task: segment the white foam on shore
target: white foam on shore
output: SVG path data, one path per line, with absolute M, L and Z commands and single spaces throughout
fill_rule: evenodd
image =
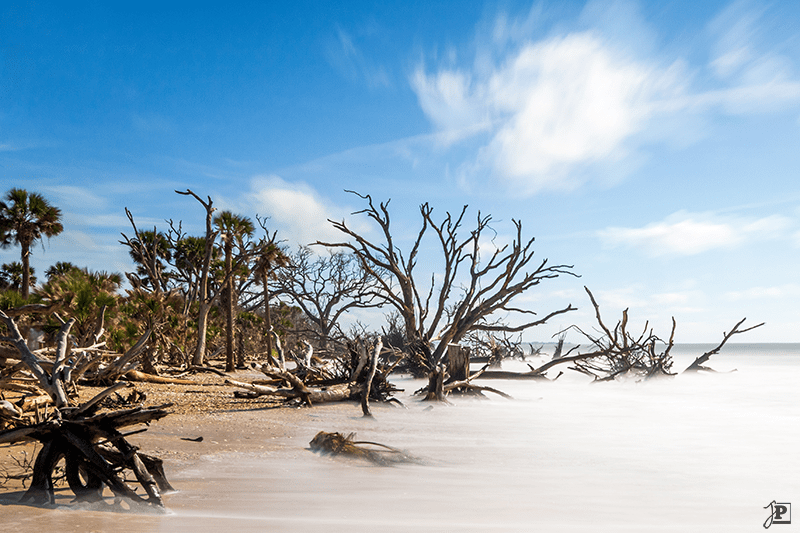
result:
M 710 366 L 729 373 L 686 375 L 641 384 L 632 381 L 590 384 L 585 377 L 570 371 L 556 382 L 506 381 L 482 382 L 515 396 L 512 401 L 491 395 L 487 401 L 456 399 L 452 406 L 424 404 L 408 397 L 423 382 L 399 378 L 407 409 L 374 405 L 375 419 L 362 419 L 358 405 L 350 409 L 318 407 L 306 410 L 277 448 L 263 453 L 218 453 L 169 471 L 170 481 L 181 491 L 165 497 L 172 514 L 160 517 L 80 512 L 85 531 L 190 532 L 293 532 L 323 529 L 328 533 L 378 530 L 395 532 L 486 531 L 553 531 L 576 532 L 617 531 L 761 531 L 770 501 L 800 502 L 800 455 L 800 402 L 796 402 L 800 371 L 800 350 L 771 352 L 733 349 L 734 354 L 713 356 Z M 319 430 L 357 433 L 359 439 L 379 442 L 408 451 L 426 463 L 384 467 L 316 455 L 305 448 Z M 69 513 L 36 511 L 36 526 L 65 531 Z M 675 370 L 683 370 L 697 353 L 677 350 Z
M 763 356 L 714 357 L 711 364 L 721 370 L 740 369 L 733 373 L 683 375 L 663 381 L 588 384 L 584 377 L 571 373 L 552 383 L 509 381 L 485 382 L 515 396 L 514 402 L 495 397 L 486 401 L 456 400 L 453 406 L 430 406 L 406 399 L 409 409 L 379 408 L 374 421 L 360 418 L 358 410 L 325 412 L 325 416 L 307 418 L 297 430 L 308 439 L 263 458 L 228 453 L 191 468 L 192 477 L 204 471 L 205 480 L 168 502 L 177 511 L 174 519 L 165 519 L 163 531 L 209 531 L 234 524 L 244 530 L 296 531 L 298 527 L 323 527 L 328 531 L 357 531 L 380 527 L 390 531 L 528 531 L 534 528 L 551 531 L 696 531 L 700 530 L 751 531 L 760 528 L 766 518 L 764 506 L 774 499 L 791 502 L 800 492 L 798 447 L 800 410 L 795 391 L 800 379 L 798 354 L 769 361 Z M 386 468 L 317 456 L 301 447 L 319 430 L 359 433 L 357 437 L 405 449 L 430 463 Z M 406 381 L 399 384 L 412 392 L 421 382 Z

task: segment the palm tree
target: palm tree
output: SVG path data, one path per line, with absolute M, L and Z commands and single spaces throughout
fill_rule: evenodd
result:
M 70 262 L 57 262 L 56 264 L 49 267 L 45 272 L 48 282 L 52 281 L 56 278 L 67 275 L 73 271 L 79 269 L 77 266 Z
M 104 326 L 107 311 L 112 310 L 117 304 L 118 293 L 123 279 L 120 273 L 96 272 L 73 266 L 70 270 L 60 275 L 53 276 L 36 292 L 50 302 L 58 302 L 67 315 L 77 321 L 72 330 L 72 335 L 77 346 L 87 346 L 98 342 L 105 331 Z
M 225 260 L 225 288 L 227 299 L 226 306 L 226 371 L 235 371 L 234 350 L 234 322 L 233 318 L 234 312 L 234 304 L 236 300 L 233 277 L 233 250 L 236 245 L 242 252 L 246 246 L 244 241 L 245 237 L 250 237 L 254 231 L 254 224 L 249 218 L 235 214 L 230 211 L 224 211 L 215 217 L 214 222 L 219 231 L 224 244 Z M 240 367 L 244 362 L 244 354 L 239 354 Z
M 272 328 L 270 306 L 269 302 L 270 296 L 268 285 L 269 275 L 277 268 L 288 266 L 290 261 L 288 256 L 284 252 L 274 241 L 274 234 L 272 239 L 261 242 L 259 255 L 255 269 L 259 276 L 263 287 L 263 300 L 267 333 L 267 353 L 270 360 L 272 356 Z
M 28 299 L 30 284 L 30 251 L 32 244 L 44 236 L 51 237 L 59 234 L 64 230 L 61 221 L 61 210 L 53 206 L 41 195 L 37 193 L 29 193 L 23 189 L 13 188 L 6 194 L 4 201 L 0 201 L 0 247 L 7 248 L 18 243 L 21 248 L 21 261 L 23 269 L 23 275 L 21 287 L 21 294 L 24 299 Z
M 7 289 L 13 290 L 19 292 L 23 282 L 23 266 L 18 262 L 4 263 L 0 268 L 0 289 L 4 290 Z M 29 283 L 35 285 L 37 280 L 34 274 L 34 268 L 30 266 L 29 277 Z

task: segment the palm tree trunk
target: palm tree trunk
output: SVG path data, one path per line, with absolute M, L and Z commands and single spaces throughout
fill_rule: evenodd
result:
M 23 299 L 27 299 L 29 295 L 30 279 L 30 267 L 29 260 L 30 254 L 29 245 L 22 243 L 21 246 L 22 279 L 21 290 L 20 292 Z
M 226 306 L 226 372 L 231 372 L 235 370 L 234 349 L 233 316 L 234 303 L 232 265 L 232 235 L 228 235 L 225 248 L 225 269 L 227 278 L 226 289 L 226 295 L 227 299 Z
M 196 366 L 202 366 L 204 363 L 204 359 L 206 348 L 206 340 L 208 325 L 208 316 L 211 309 L 211 303 L 205 300 L 201 300 L 198 311 L 197 333 L 198 337 L 197 342 L 196 349 L 193 357 L 192 364 Z

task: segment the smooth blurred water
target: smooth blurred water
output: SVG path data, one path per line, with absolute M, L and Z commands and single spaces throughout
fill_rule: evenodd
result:
M 800 407 L 797 391 L 800 380 L 800 345 L 739 345 L 730 345 L 707 363 L 721 373 L 680 375 L 670 379 L 592 383 L 584 376 L 570 371 L 556 381 L 481 381 L 514 396 L 512 401 L 491 395 L 488 400 L 454 399 L 452 405 L 420 403 L 408 395 L 424 383 L 408 379 L 393 380 L 407 391 L 402 397 L 407 409 L 376 405 L 374 420 L 362 419 L 357 405 L 351 410 L 320 406 L 304 411 L 293 438 L 284 440 L 277 451 L 260 454 L 223 454 L 208 456 L 171 474 L 171 480 L 181 491 L 166 500 L 172 514 L 164 517 L 113 517 L 115 531 L 203 532 L 208 531 L 373 531 L 401 532 L 468 531 L 755 531 L 763 529 L 769 502 L 800 502 Z M 319 430 L 358 433 L 358 439 L 375 441 L 407 450 L 425 462 L 388 468 L 316 455 L 304 448 Z M 675 370 L 681 370 L 711 345 L 675 347 Z M 521 363 L 508 364 L 505 369 L 524 369 Z

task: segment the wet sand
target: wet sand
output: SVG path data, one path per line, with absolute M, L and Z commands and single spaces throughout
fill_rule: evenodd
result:
M 245 457 L 249 460 L 268 458 L 288 449 L 311 453 L 306 449 L 315 427 L 325 429 L 321 419 L 324 413 L 360 417 L 360 406 L 351 402 L 318 406 L 313 409 L 288 407 L 263 399 L 240 399 L 232 397 L 235 388 L 224 385 L 222 378 L 212 375 L 195 377 L 198 387 L 139 383 L 135 387 L 148 395 L 145 405 L 150 406 L 173 402 L 172 414 L 151 424 L 144 433 L 131 436 L 128 440 L 143 452 L 163 459 L 167 477 L 178 492 L 165 495 L 166 514 L 129 512 L 126 505 L 115 504 L 110 492 L 106 489 L 106 501 L 93 505 L 72 503 L 72 492 L 64 486 L 57 489 L 55 506 L 38 506 L 18 503 L 25 487 L 18 481 L 8 479 L 0 489 L 0 505 L 4 529 L 97 532 L 104 531 L 177 531 L 175 512 L 176 506 L 185 510 L 203 511 L 203 500 L 181 498 L 198 490 L 204 491 L 204 497 L 237 493 L 240 489 L 235 479 L 216 480 L 211 494 L 203 482 L 208 473 L 200 476 L 199 484 L 193 473 L 197 465 L 206 465 L 212 473 L 220 457 Z M 30 443 L 0 447 L 0 466 L 13 473 L 19 471 L 14 460 L 34 456 L 39 445 Z M 232 378 L 245 381 L 264 377 L 253 371 L 239 371 Z M 80 391 L 83 399 L 90 397 L 101 389 L 87 389 Z

